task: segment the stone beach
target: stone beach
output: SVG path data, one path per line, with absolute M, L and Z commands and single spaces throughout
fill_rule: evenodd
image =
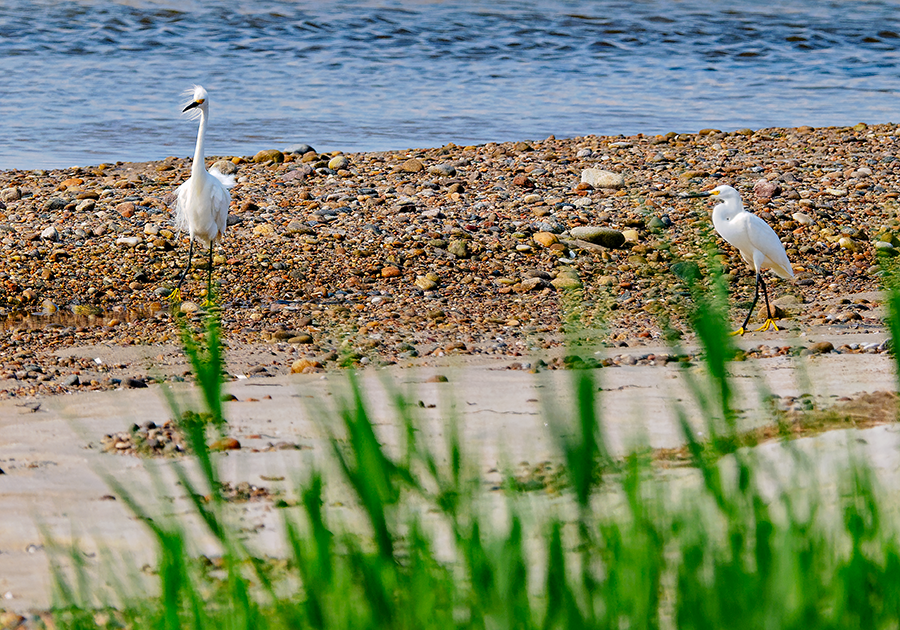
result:
M 556 470 L 541 403 L 569 406 L 572 396 L 560 367 L 601 367 L 605 427 L 615 452 L 623 453 L 641 431 L 654 449 L 677 449 L 682 441 L 672 399 L 685 391 L 684 374 L 674 366 L 698 348 L 685 317 L 692 298 L 684 279 L 720 264 L 731 287 L 731 326 L 738 326 L 752 299 L 753 277 L 736 252 L 714 234 L 709 216 L 712 201 L 682 196 L 728 183 L 741 191 L 746 207 L 770 223 L 784 243 L 797 277 L 791 282 L 767 276 L 781 331 L 748 334 L 737 341 L 745 360 L 734 365 L 743 428 L 761 423 L 757 386 L 762 381 L 785 413 L 859 402 L 871 391 L 884 409 L 894 404 L 895 382 L 883 318 L 879 256 L 893 257 L 900 245 L 900 125 L 857 125 L 853 127 L 746 130 L 658 136 L 579 137 L 361 154 L 317 153 L 308 144 L 207 160 L 236 175 L 227 235 L 213 254 L 226 356 L 228 436 L 212 445 L 222 458 L 227 492 L 245 505 L 255 544 L 276 555 L 279 543 L 273 497 L 288 496 L 294 470 L 307 470 L 328 451 L 325 435 L 300 398 L 328 401 L 346 367 L 385 367 L 361 373 L 381 437 L 391 446 L 397 440 L 386 381 L 414 388 L 429 439 L 440 440 L 446 421 L 441 402 L 449 390 L 459 397 L 464 438 L 482 460 L 486 487 L 496 487 L 498 464 L 507 457 L 525 470 Z M 189 176 L 190 159 L 172 158 L 156 162 L 107 164 L 51 171 L 0 171 L 0 450 L 0 594 L 8 615 L 48 607 L 49 576 L 35 514 L 66 536 L 63 522 L 96 527 L 98 538 L 124 536 L 123 548 L 148 556 L 140 525 L 113 499 L 97 469 L 139 483 L 155 460 L 185 455 L 185 441 L 153 380 L 191 381 L 191 372 L 179 344 L 179 317 L 199 328 L 205 296 L 206 256 L 198 252 L 178 305 L 167 300 L 187 259 L 187 238 L 172 229 L 174 189 Z M 834 475 L 846 452 L 843 440 L 822 437 L 801 440 Z M 866 428 L 875 448 L 894 448 L 891 425 Z M 665 325 L 684 333 L 678 353 L 666 344 Z M 688 410 L 700 429 L 700 412 Z
M 735 252 L 712 232 L 709 200 L 681 199 L 681 194 L 730 183 L 741 191 L 746 206 L 769 222 L 783 240 L 797 276 L 792 284 L 771 276 L 770 289 L 790 335 L 818 325 L 850 330 L 879 329 L 877 251 L 892 255 L 899 246 L 900 131 L 896 125 L 859 125 L 853 127 L 744 130 L 656 136 L 592 136 L 361 154 L 318 154 L 307 144 L 207 160 L 236 175 L 226 239 L 215 250 L 214 266 L 232 375 L 260 376 L 363 365 L 416 364 L 447 355 L 538 357 L 552 367 L 558 366 L 567 326 L 608 347 L 660 343 L 662 313 L 674 327 L 687 331 L 685 268 L 719 260 L 733 288 L 733 321 L 738 323 L 752 296 L 753 277 Z M 172 229 L 174 190 L 189 174 L 191 160 L 172 157 L 159 162 L 106 164 L 50 171 L 0 171 L 0 318 L 6 329 L 0 348 L 0 397 L 21 397 L 78 390 L 142 386 L 158 376 L 185 377 L 169 295 L 187 257 L 187 238 Z M 195 319 L 206 289 L 205 254 L 194 258 L 197 268 L 183 288 L 182 312 Z M 845 347 L 844 352 L 879 351 Z

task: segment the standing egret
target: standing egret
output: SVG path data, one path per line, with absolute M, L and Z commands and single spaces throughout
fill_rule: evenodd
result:
M 786 279 L 793 278 L 794 274 L 784 248 L 776 233 L 763 219 L 745 210 L 739 192 L 730 186 L 722 185 L 710 191 L 688 196 L 717 196 L 723 201 L 714 207 L 712 217 L 714 228 L 728 243 L 738 249 L 743 259 L 756 274 L 756 282 L 754 296 L 750 309 L 741 327 L 733 333 L 743 335 L 758 300 L 760 286 L 762 286 L 766 307 L 766 321 L 757 331 L 765 331 L 771 328 L 777 331 L 778 327 L 772 317 L 766 286 L 762 274 L 762 269 L 770 269 L 779 276 Z
M 177 190 L 175 225 L 178 230 L 188 232 L 190 239 L 188 262 L 179 279 L 177 287 L 170 297 L 174 301 L 180 297 L 182 284 L 191 266 L 193 246 L 195 240 L 209 248 L 207 301 L 211 298 L 212 290 L 213 244 L 224 236 L 227 225 L 227 217 L 230 201 L 230 194 L 228 190 L 235 184 L 233 175 L 225 175 L 214 167 L 207 172 L 204 161 L 204 143 L 208 117 L 209 102 L 207 92 L 202 86 L 194 86 L 192 99 L 181 112 L 192 112 L 192 119 L 200 117 L 200 124 L 190 176 Z

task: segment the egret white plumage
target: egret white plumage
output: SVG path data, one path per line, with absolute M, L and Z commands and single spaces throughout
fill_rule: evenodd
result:
M 714 228 L 728 243 L 738 249 L 743 259 L 756 274 L 756 282 L 753 301 L 744 322 L 734 334 L 744 334 L 759 297 L 759 290 L 762 285 L 766 308 L 766 319 L 763 325 L 755 330 L 764 331 L 770 329 L 779 330 L 771 314 L 766 285 L 762 273 L 763 269 L 769 269 L 782 278 L 789 279 L 795 277 L 791 265 L 780 239 L 771 227 L 760 217 L 744 209 L 739 192 L 729 185 L 719 186 L 708 192 L 690 196 L 716 196 L 723 201 L 714 207 L 712 217 Z
M 177 190 L 175 225 L 179 230 L 188 232 L 190 237 L 188 262 L 179 279 L 177 287 L 170 297 L 174 300 L 180 296 L 181 285 L 190 269 L 194 242 L 195 241 L 209 248 L 207 300 L 211 297 L 213 256 L 213 244 L 224 236 L 227 225 L 227 217 L 230 201 L 229 189 L 235 184 L 233 175 L 225 175 L 214 167 L 207 172 L 204 161 L 204 143 L 208 119 L 209 101 L 207 90 L 200 86 L 193 86 L 192 99 L 181 112 L 192 112 L 192 118 L 200 118 L 200 124 L 190 176 Z

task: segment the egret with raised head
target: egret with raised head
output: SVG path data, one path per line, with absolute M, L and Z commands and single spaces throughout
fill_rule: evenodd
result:
M 229 189 L 235 184 L 234 176 L 224 174 L 214 167 L 207 172 L 204 161 L 204 144 L 209 112 L 209 100 L 207 91 L 197 84 L 191 91 L 192 99 L 181 112 L 191 112 L 193 120 L 199 117 L 200 123 L 190 177 L 177 188 L 175 225 L 178 229 L 189 233 L 190 241 L 187 265 L 180 276 L 177 287 L 170 296 L 173 301 L 180 298 L 181 286 L 191 266 L 194 240 L 209 249 L 208 267 L 207 301 L 212 297 L 213 244 L 224 236 L 227 225 L 227 217 L 230 201 Z
M 790 279 L 795 276 L 781 241 L 773 229 L 760 217 L 744 209 L 739 192 L 730 186 L 721 185 L 708 192 L 691 194 L 690 197 L 705 196 L 716 196 L 722 201 L 714 207 L 712 215 L 713 225 L 718 234 L 739 251 L 743 259 L 756 274 L 756 282 L 753 300 L 748 313 L 741 327 L 733 333 L 743 335 L 757 303 L 761 286 L 766 306 L 766 318 L 764 324 L 755 331 L 779 330 L 773 318 L 765 282 L 762 273 L 763 269 L 770 269 L 781 278 Z

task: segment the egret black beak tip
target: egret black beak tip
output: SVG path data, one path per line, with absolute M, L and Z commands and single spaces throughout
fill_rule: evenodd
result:
M 685 193 L 681 193 L 678 197 L 685 198 L 696 198 L 707 197 L 711 196 L 711 192 L 707 192 Z
M 197 101 L 193 101 L 186 106 L 185 107 L 182 111 L 182 113 L 186 112 L 191 109 L 198 107 L 201 103 Z

